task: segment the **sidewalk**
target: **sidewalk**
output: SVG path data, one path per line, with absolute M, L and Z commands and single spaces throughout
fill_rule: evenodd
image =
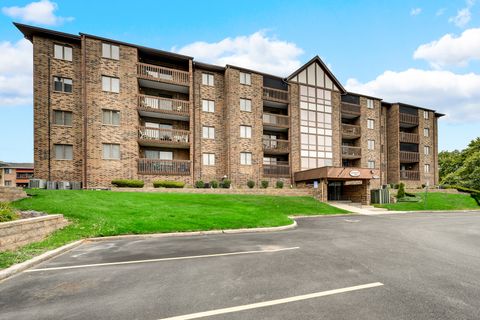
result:
M 404 213 L 404 211 L 390 211 L 386 209 L 380 208 L 376 208 L 372 206 L 368 206 L 355 203 L 347 202 L 339 202 L 333 201 L 331 202 L 326 202 L 330 205 L 340 209 L 347 210 L 347 211 L 359 214 L 366 215 L 392 214 L 395 213 Z

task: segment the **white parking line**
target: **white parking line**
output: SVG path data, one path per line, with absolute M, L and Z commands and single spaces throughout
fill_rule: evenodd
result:
M 179 260 L 192 259 L 205 258 L 226 256 L 241 255 L 249 254 L 270 253 L 291 250 L 299 249 L 299 247 L 288 247 L 286 248 L 268 249 L 252 251 L 248 251 L 232 252 L 215 254 L 201 255 L 191 256 L 177 257 L 165 258 L 142 260 L 128 261 L 105 263 L 78 265 L 59 267 L 31 269 L 23 272 L 30 272 L 49 271 L 71 269 L 106 266 L 145 263 L 157 262 Z
M 354 291 L 376 287 L 384 285 L 380 282 L 376 282 L 367 284 L 355 286 L 332 290 L 308 294 L 302 295 L 286 298 L 274 300 L 267 301 L 239 306 L 208 311 L 172 317 L 159 319 L 160 320 L 183 320 L 194 319 L 217 315 L 259 308 L 265 307 L 292 302 L 315 298 L 342 293 Z

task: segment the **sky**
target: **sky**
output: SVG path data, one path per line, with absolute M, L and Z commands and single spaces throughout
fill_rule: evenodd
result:
M 0 0 L 0 161 L 33 162 L 32 59 L 32 46 L 12 24 L 14 21 L 75 34 L 81 32 L 189 55 L 199 61 L 223 65 L 228 63 L 282 76 L 286 76 L 314 56 L 319 55 L 347 90 L 379 97 L 389 102 L 402 102 L 436 110 L 447 115 L 439 119 L 439 150 L 463 149 L 474 138 L 480 135 L 480 4 L 474 0 L 424 1 L 308 1 L 304 0 L 248 1 L 135 1 L 64 1 L 56 0 L 20 1 Z

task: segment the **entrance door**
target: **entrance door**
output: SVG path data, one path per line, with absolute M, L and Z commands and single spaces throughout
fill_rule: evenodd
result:
M 331 201 L 337 201 L 342 200 L 342 196 L 343 182 L 341 181 L 329 181 L 328 184 L 328 200 Z

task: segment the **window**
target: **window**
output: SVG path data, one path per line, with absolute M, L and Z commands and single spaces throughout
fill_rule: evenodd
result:
M 215 154 L 211 153 L 203 153 L 203 165 L 215 165 Z
M 240 155 L 240 164 L 243 165 L 251 165 L 252 163 L 252 153 L 248 152 L 241 152 Z
M 426 120 L 430 119 L 429 118 L 429 112 L 427 111 L 423 111 L 425 121 Z
M 425 155 L 429 155 L 430 153 L 430 147 L 428 146 L 424 146 L 424 153 Z
M 277 163 L 277 159 L 272 157 L 264 157 L 263 160 L 263 164 L 266 165 L 276 165 Z
M 240 72 L 240 84 L 249 85 L 251 85 L 251 75 L 250 73 Z
M 120 145 L 118 144 L 112 144 L 104 143 L 103 146 L 103 159 L 120 159 Z
M 424 135 L 425 137 L 429 137 L 429 128 L 424 128 Z
M 70 126 L 72 125 L 72 112 L 68 111 L 66 111 L 54 110 L 53 113 L 54 119 L 53 117 L 53 122 L 55 125 Z
M 374 150 L 375 148 L 375 140 L 367 140 L 368 148 L 370 150 Z
M 215 137 L 215 128 L 210 126 L 203 126 L 202 129 L 202 138 L 209 139 L 214 139 Z
M 251 138 L 252 134 L 252 127 L 250 126 L 241 125 L 240 128 L 240 137 L 243 138 Z
M 114 45 L 105 43 L 102 43 L 102 57 L 117 60 L 119 60 L 119 46 Z
M 72 91 L 72 87 L 73 83 L 72 79 L 59 77 L 54 77 L 54 91 L 59 92 L 64 92 L 71 93 Z
M 73 147 L 72 145 L 62 144 L 56 144 L 54 145 L 55 151 L 55 159 L 58 160 L 72 160 L 73 158 Z
M 368 129 L 374 129 L 374 119 L 367 119 L 367 125 Z
M 429 164 L 425 164 L 424 167 L 424 172 L 426 173 L 430 173 L 430 165 Z
M 12 169 L 8 168 L 3 170 L 5 171 L 5 174 L 11 174 L 12 173 Z
M 6 185 L 4 186 L 12 186 L 12 181 L 10 180 L 5 180 L 4 184 Z
M 73 47 L 56 44 L 54 46 L 54 57 L 57 59 L 72 61 L 72 48 Z
M 106 125 L 120 125 L 120 111 L 114 110 L 102 109 L 102 123 Z
M 119 78 L 112 77 L 106 76 L 102 76 L 102 90 L 108 92 L 120 93 L 119 92 Z
M 371 99 L 367 99 L 367 108 L 372 109 L 374 108 L 374 101 Z
M 368 168 L 373 169 L 375 168 L 375 161 L 371 160 L 368 160 L 368 164 L 367 162 Z
M 202 111 L 207 112 L 211 112 L 213 113 L 215 108 L 214 105 L 214 101 L 210 100 L 202 100 Z
M 243 111 L 250 112 L 252 111 L 251 106 L 251 100 L 249 99 L 240 98 L 240 110 Z
M 205 85 L 210 86 L 214 86 L 214 75 L 212 74 L 206 73 L 202 73 L 202 84 Z
M 169 151 L 164 151 L 150 150 L 146 150 L 145 152 L 145 156 L 148 160 L 149 159 L 168 160 L 169 161 L 173 160 L 173 152 Z

